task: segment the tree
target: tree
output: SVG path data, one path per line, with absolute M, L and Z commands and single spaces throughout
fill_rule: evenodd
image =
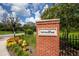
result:
M 46 10 L 45 11 L 41 16 L 42 19 L 47 19 L 56 18 L 60 18 L 62 28 L 66 28 L 66 24 L 69 24 L 67 25 L 71 28 L 75 27 L 78 28 L 79 24 L 78 25 L 79 19 L 78 21 L 79 15 L 79 4 L 59 4 L 54 6 L 53 6 L 50 8 L 49 8 Z M 67 21 L 67 22 L 66 23 L 66 21 Z M 75 24 L 76 24 L 76 25 L 75 26 Z
M 31 29 L 26 29 L 25 32 L 25 34 L 32 35 L 33 34 L 33 30 Z
M 32 29 L 33 33 L 36 29 L 35 23 L 31 22 L 27 22 L 23 27 L 23 29 L 27 30 L 28 29 Z
M 15 37 L 15 33 L 18 29 L 21 30 L 21 25 L 19 21 L 19 18 L 17 17 L 12 16 L 14 15 L 9 14 L 8 16 L 1 20 L 0 27 L 2 27 L 3 32 L 4 30 L 7 31 L 12 31 L 14 34 Z M 3 17 L 4 17 L 4 16 L 3 15 Z
M 64 33 L 67 33 L 67 37 L 68 37 L 68 33 L 74 29 L 76 30 L 79 29 L 79 4 L 69 4 L 65 3 L 67 4 L 59 4 L 55 5 L 50 8 L 49 8 L 46 10 L 45 11 L 41 16 L 42 19 L 47 19 L 56 18 L 60 18 L 61 30 L 66 32 Z
M 3 29 L 3 25 L 0 21 L 0 31 L 4 30 Z
M 66 28 L 66 24 L 68 24 L 67 28 L 69 26 L 71 29 L 72 27 L 77 27 L 78 28 L 79 25 L 78 23 L 79 22 L 78 18 L 79 18 L 79 4 L 58 4 L 58 5 L 53 6 L 51 8 L 49 8 L 47 10 L 45 10 L 45 12 L 42 15 L 41 17 L 42 19 L 60 18 L 60 21 L 61 21 L 61 26 L 62 26 L 62 28 Z M 74 25 L 76 23 L 76 25 Z M 77 26 L 76 26 L 77 25 Z
M 15 17 L 15 18 L 11 16 L 7 18 L 7 24 L 10 29 L 11 27 L 11 29 L 14 33 L 14 37 L 15 35 L 15 31 L 22 26 L 21 25 L 19 22 L 19 18 L 17 17 Z M 15 19 L 17 20 L 14 20 Z

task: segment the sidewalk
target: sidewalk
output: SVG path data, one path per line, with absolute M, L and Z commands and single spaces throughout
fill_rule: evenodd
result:
M 0 56 L 10 56 L 6 47 L 6 42 L 9 37 L 2 37 L 4 38 L 0 39 Z
M 0 56 L 10 56 L 10 55 L 7 49 L 6 44 L 7 39 L 8 39 L 14 35 L 12 34 L 7 34 L 5 35 L 0 35 L 1 39 L 0 37 Z M 24 35 L 24 33 L 18 33 L 20 34 L 16 34 L 16 36 L 20 35 Z

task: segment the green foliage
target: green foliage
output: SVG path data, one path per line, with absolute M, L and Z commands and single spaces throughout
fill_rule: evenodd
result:
M 0 23 L 0 31 L 4 30 L 3 29 L 3 25 L 4 24 Z
M 36 30 L 35 23 L 29 22 L 27 22 L 23 27 L 24 32 L 28 29 L 30 29 L 34 32 Z
M 24 51 L 22 51 L 22 48 L 18 45 L 16 45 L 12 47 L 15 47 L 12 49 L 14 49 L 17 56 L 29 56 L 30 54 L 29 50 L 28 52 Z
M 18 56 L 28 56 L 31 55 L 27 52 L 21 51 L 19 51 L 15 54 Z
M 29 56 L 31 54 L 28 52 L 24 52 L 24 51 L 20 53 L 19 56 Z
M 65 3 L 67 4 L 56 4 L 54 5 L 50 8 L 46 9 L 42 15 L 41 16 L 42 19 L 48 19 L 59 18 L 60 20 L 61 26 L 61 30 L 66 30 L 68 32 L 75 31 L 79 31 L 78 28 L 79 30 L 79 4 L 73 4 L 69 3 L 71 4 Z
M 20 51 L 21 50 L 19 46 L 16 44 L 12 46 L 14 47 L 13 48 L 16 53 Z
M 21 25 L 19 21 L 19 18 L 17 16 L 15 22 L 14 19 L 11 15 L 10 17 L 7 16 L 6 18 L 1 20 L 0 25 L 0 30 L 3 31 L 15 31 L 13 30 L 14 28 L 16 32 L 17 31 L 19 30 L 20 32 L 22 30 Z M 4 16 L 3 15 L 3 17 L 4 17 Z
M 33 34 L 33 30 L 29 29 L 27 29 L 26 31 L 25 29 L 25 34 L 32 35 Z
M 26 42 L 30 45 L 35 48 L 36 42 L 36 34 L 32 34 L 32 35 L 21 36 L 22 39 L 25 40 L 26 40 Z
M 28 51 L 24 51 L 22 46 L 18 44 L 15 44 L 13 45 L 9 47 L 8 46 L 8 50 L 10 50 L 14 55 L 19 56 L 29 56 L 30 54 L 30 52 Z

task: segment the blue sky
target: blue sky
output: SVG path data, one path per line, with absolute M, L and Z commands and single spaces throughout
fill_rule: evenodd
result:
M 8 15 L 13 13 L 18 17 L 19 17 L 21 25 L 22 24 L 23 24 L 30 21 L 35 23 L 37 20 L 40 20 L 40 16 L 44 11 L 45 9 L 49 8 L 54 4 L 50 3 L 11 3 L 13 4 L 9 3 L 0 3 L 0 20 L 4 18 Z

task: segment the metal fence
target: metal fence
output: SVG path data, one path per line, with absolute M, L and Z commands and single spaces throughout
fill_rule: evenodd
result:
M 76 35 L 74 34 L 70 35 L 69 34 L 67 39 L 63 34 L 60 38 L 60 56 L 79 56 L 79 34 Z

